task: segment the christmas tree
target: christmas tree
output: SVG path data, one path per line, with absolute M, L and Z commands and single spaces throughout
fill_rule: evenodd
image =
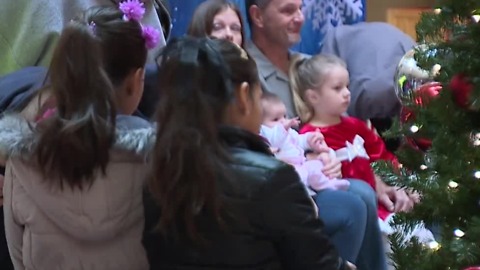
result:
M 400 68 L 397 78 L 397 91 L 403 103 L 403 113 L 386 135 L 393 137 L 401 137 L 405 143 L 396 152 L 401 164 L 400 168 L 384 163 L 375 164 L 375 170 L 387 183 L 407 188 L 421 194 L 421 201 L 411 213 L 398 214 L 394 220 L 395 225 L 402 228 L 403 233 L 396 233 L 391 236 L 392 257 L 397 270 L 412 270 L 477 269 L 480 264 L 480 22 L 480 0 L 444 0 L 438 2 L 437 8 L 423 14 L 417 26 L 417 36 L 422 45 L 417 47 L 413 58 L 420 71 L 403 74 Z M 421 243 L 415 238 L 407 240 L 408 231 L 421 222 L 437 231 L 436 240 L 428 243 Z

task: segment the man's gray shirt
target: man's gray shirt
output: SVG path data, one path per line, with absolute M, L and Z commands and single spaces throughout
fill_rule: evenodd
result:
M 275 66 L 271 62 L 257 47 L 252 41 L 248 41 L 245 47 L 249 54 L 256 62 L 263 91 L 267 91 L 278 95 L 285 105 L 287 109 L 287 113 L 289 117 L 297 116 L 294 105 L 292 93 L 290 89 L 289 79 L 288 75 L 281 71 Z

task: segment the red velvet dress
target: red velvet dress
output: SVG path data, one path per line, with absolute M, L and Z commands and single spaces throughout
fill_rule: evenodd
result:
M 364 147 L 370 159 L 356 156 L 352 161 L 347 160 L 342 161 L 342 172 L 343 178 L 347 178 L 363 180 L 370 184 L 375 190 L 375 177 L 372 169 L 370 163 L 379 160 L 384 160 L 391 161 L 397 165 L 397 159 L 392 153 L 388 151 L 382 139 L 361 120 L 351 117 L 342 117 L 341 122 L 335 125 L 321 128 L 306 124 L 300 130 L 300 134 L 313 131 L 319 128 L 325 138 L 327 145 L 336 151 L 346 147 L 348 142 L 353 145 L 355 136 L 357 135 L 364 139 Z M 386 219 L 391 213 L 384 206 L 379 204 L 378 212 L 379 216 L 382 220 Z

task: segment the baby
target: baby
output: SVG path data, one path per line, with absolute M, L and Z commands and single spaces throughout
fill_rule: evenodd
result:
M 333 178 L 332 180 L 322 173 L 322 169 L 324 164 L 329 162 L 332 156 L 335 156 L 335 152 L 325 144 L 323 135 L 318 131 L 300 135 L 293 128 L 298 127 L 300 121 L 296 118 L 290 119 L 286 119 L 286 108 L 280 98 L 274 94 L 265 91 L 262 96 L 262 105 L 264 113 L 262 126 L 259 134 L 268 141 L 276 158 L 294 166 L 302 181 L 308 188 L 310 195 L 314 194 L 318 191 L 325 189 L 346 190 L 350 184 L 348 180 Z M 316 153 L 320 153 L 317 159 L 307 159 L 305 156 L 305 150 L 311 150 Z

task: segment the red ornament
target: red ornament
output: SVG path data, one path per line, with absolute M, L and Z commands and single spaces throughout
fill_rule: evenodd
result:
M 438 82 L 432 82 L 421 85 L 417 90 L 413 92 L 414 98 L 413 100 L 416 106 L 425 106 L 434 98 L 439 94 L 442 89 L 442 85 Z M 431 147 L 431 140 L 427 138 L 407 138 L 407 142 L 412 146 L 417 149 L 425 151 Z M 402 123 L 407 123 L 415 120 L 415 116 L 414 112 L 410 109 L 406 107 L 402 107 L 401 115 L 400 115 Z
M 456 104 L 463 108 L 468 108 L 469 106 L 471 93 L 473 89 L 473 86 L 463 74 L 456 74 L 451 80 L 449 85 L 452 92 L 453 93 Z
M 480 270 L 480 266 L 471 266 L 464 269 L 465 270 Z

